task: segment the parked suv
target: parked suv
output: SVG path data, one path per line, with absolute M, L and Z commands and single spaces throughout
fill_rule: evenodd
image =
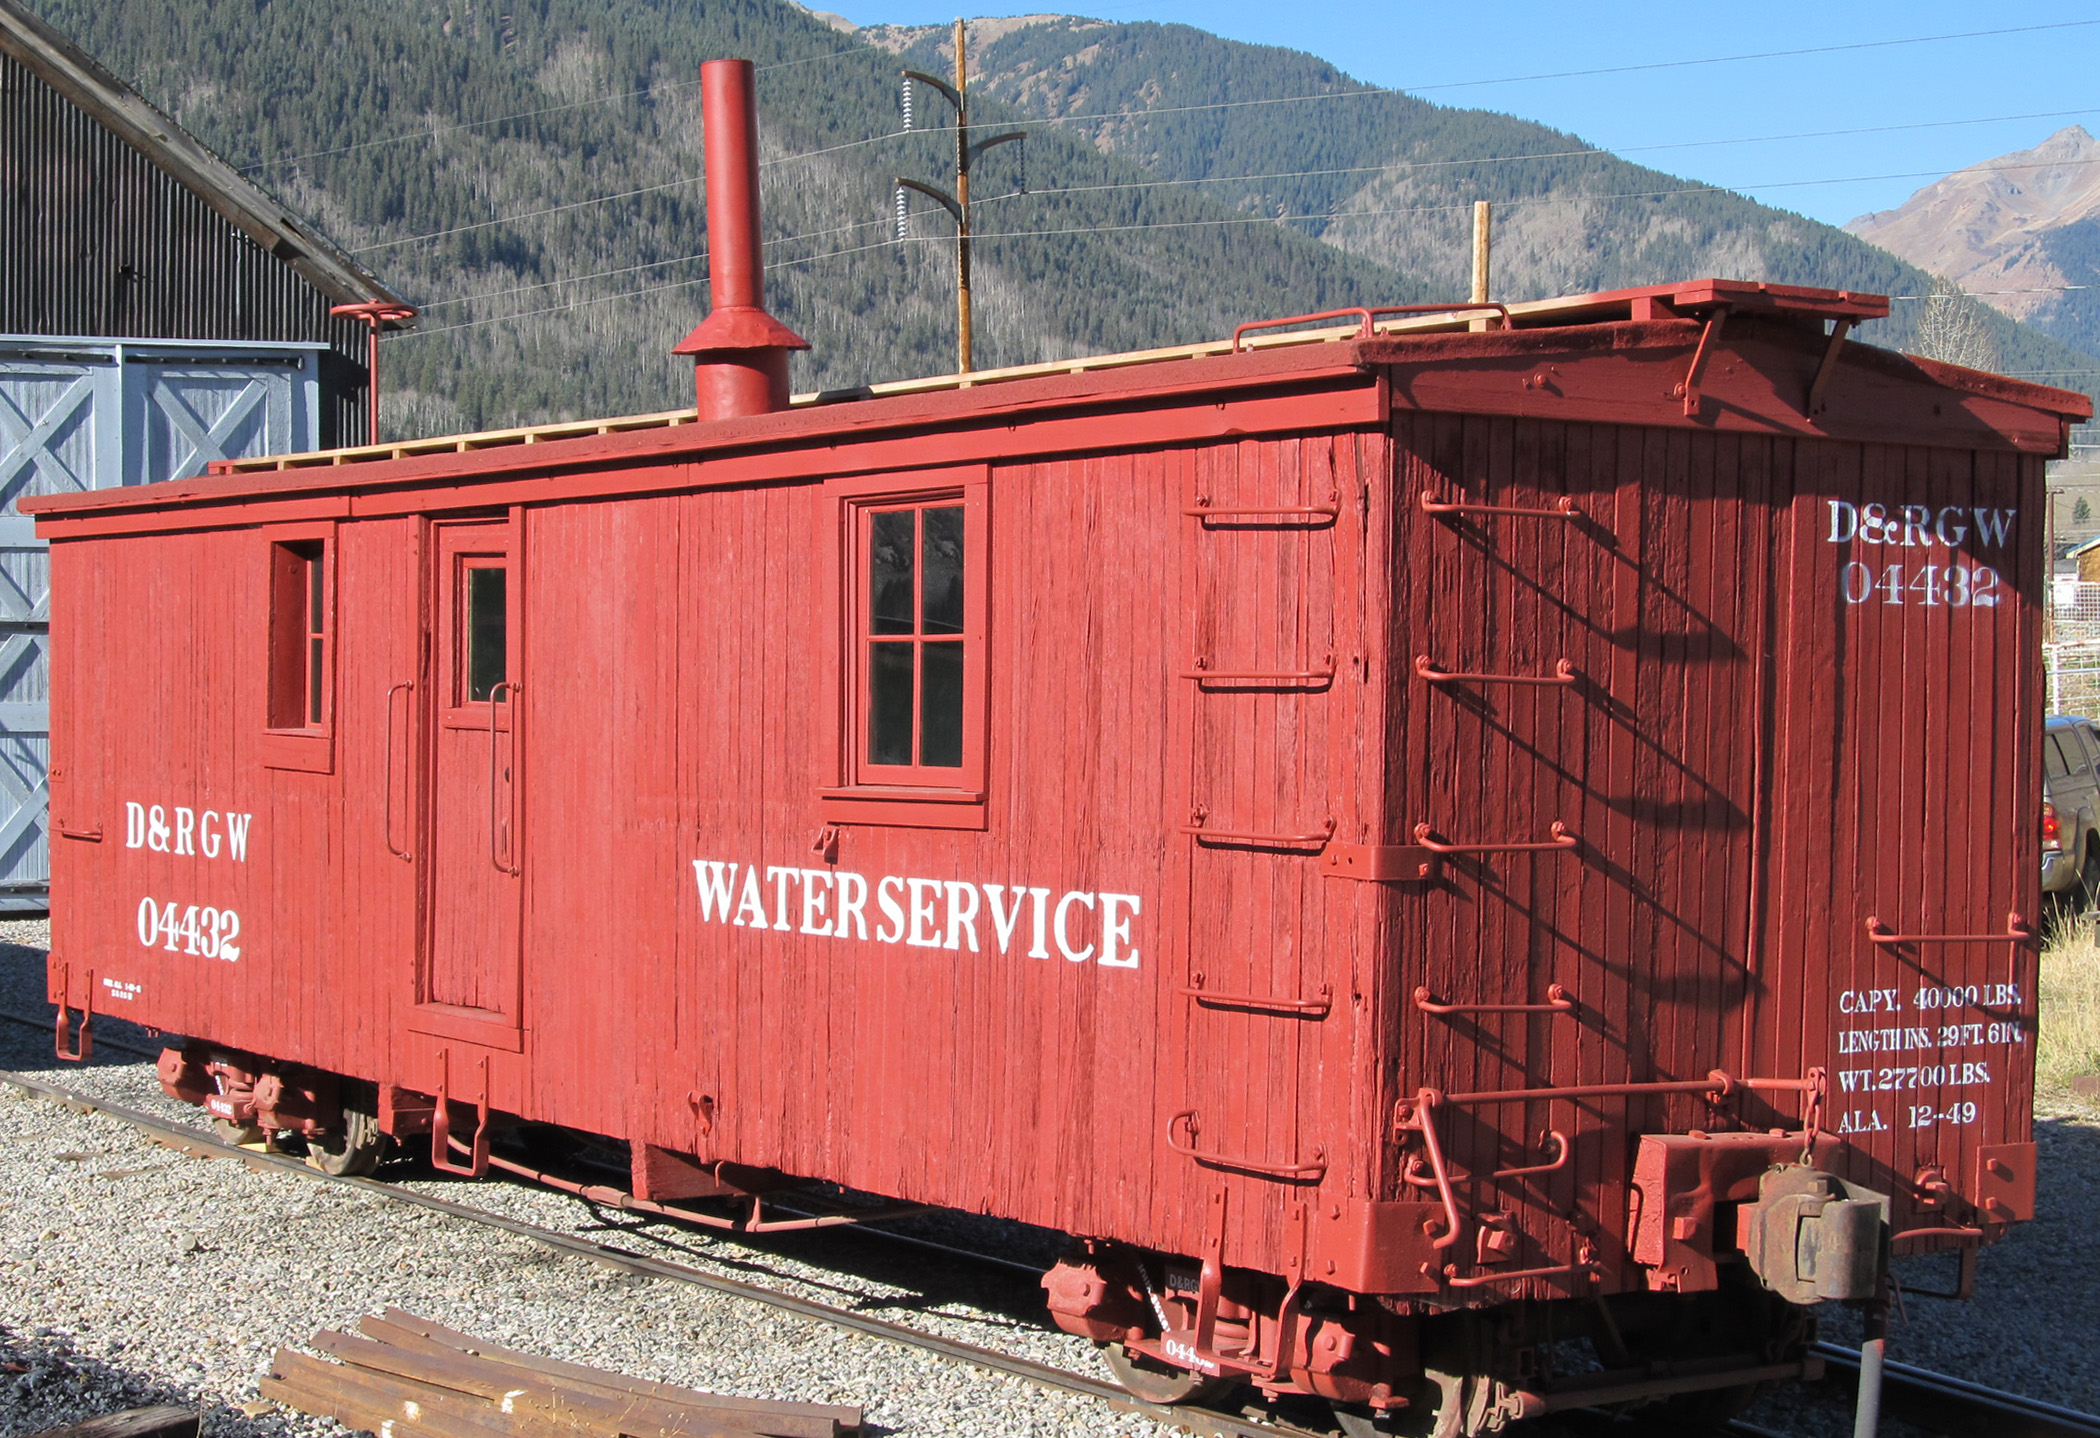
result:
M 2052 716 L 2046 720 L 2043 745 L 2042 892 L 2083 908 L 2100 901 L 2100 726 L 2080 716 Z

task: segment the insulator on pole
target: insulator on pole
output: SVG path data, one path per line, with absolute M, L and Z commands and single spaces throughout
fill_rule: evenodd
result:
M 913 83 L 908 75 L 902 78 L 901 98 L 903 130 L 909 133 L 913 128 Z
M 901 245 L 909 238 L 908 225 L 908 213 L 906 191 L 904 187 L 898 186 L 895 192 L 895 221 L 897 242 Z

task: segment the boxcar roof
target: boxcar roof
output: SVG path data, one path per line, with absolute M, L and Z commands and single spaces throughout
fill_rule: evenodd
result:
M 1852 324 L 1887 314 L 1886 297 L 1712 279 L 1504 306 L 1453 306 L 1428 315 L 1348 310 L 1242 326 L 1231 340 L 805 395 L 779 413 L 698 424 L 693 409 L 214 464 L 210 475 L 146 487 L 24 500 L 51 537 L 525 503 L 786 480 L 813 475 L 1382 423 L 1390 407 L 2060 454 L 2071 423 L 2091 416 L 2087 396 L 1843 341 Z M 1346 318 L 1348 324 L 1265 334 L 1246 332 Z

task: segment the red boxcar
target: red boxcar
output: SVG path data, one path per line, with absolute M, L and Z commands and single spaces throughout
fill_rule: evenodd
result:
M 709 411 L 237 464 L 196 481 L 27 503 L 53 544 L 53 999 L 190 1036 L 162 1061 L 167 1085 L 235 1124 L 310 1132 L 320 1162 L 368 1162 L 374 1132 L 428 1133 L 438 1161 L 480 1170 L 491 1129 L 525 1119 L 628 1140 L 638 1203 L 759 1192 L 791 1176 L 1040 1224 L 1085 1239 L 1045 1282 L 1059 1323 L 1103 1341 L 1132 1386 L 1168 1397 L 1225 1376 L 1469 1432 L 1524 1411 L 1747 1384 L 1803 1371 L 1806 1305 L 1879 1292 L 1884 1250 L 1988 1241 L 2031 1210 L 2042 478 L 2085 398 L 1848 343 L 1879 297 L 1712 281 L 1458 312 L 807 399 L 773 413 L 784 329 L 687 346 L 745 389 Z M 1598 1371 L 1553 1372 L 1556 1340 L 1588 1337 Z

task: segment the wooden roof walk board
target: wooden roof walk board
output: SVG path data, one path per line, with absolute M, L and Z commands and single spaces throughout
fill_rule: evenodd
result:
M 1335 312 L 1363 316 L 1342 322 L 1173 346 L 878 383 L 850 389 L 794 394 L 790 411 L 807 411 L 859 400 L 991 389 L 1022 380 L 1093 375 L 1252 352 L 1287 350 L 1359 340 L 1472 333 L 1498 326 L 1514 332 L 1664 319 L 1710 320 L 1722 315 L 1764 315 L 1849 328 L 1888 315 L 1890 301 L 1879 295 L 1705 278 L 1697 281 L 1489 306 L 1455 303 L 1442 312 L 1378 318 L 1378 310 Z M 211 474 L 252 474 L 266 471 L 319 468 L 475 451 L 693 425 L 698 412 L 692 407 L 639 415 L 569 421 L 294 454 L 266 456 L 212 465 Z M 2069 395 L 2065 392 L 1978 375 L 1974 379 L 1992 391 L 2018 390 L 2026 397 Z M 1971 373 L 1935 365 L 1950 375 Z

